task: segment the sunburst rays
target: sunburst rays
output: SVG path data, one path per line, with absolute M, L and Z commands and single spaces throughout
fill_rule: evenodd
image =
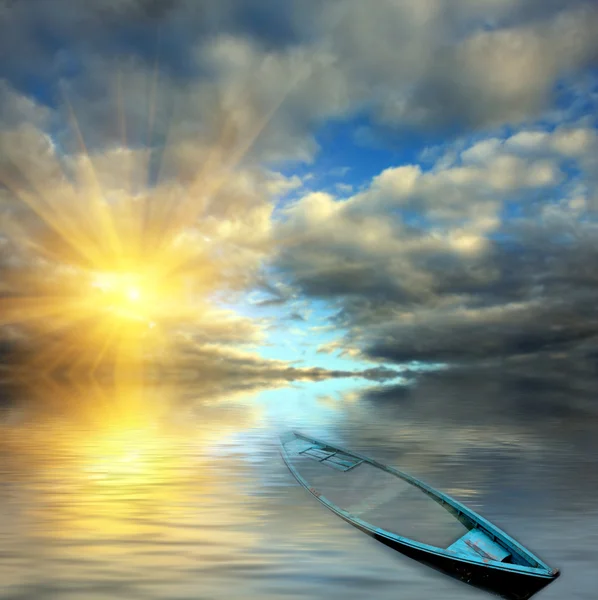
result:
M 37 131 L 43 163 L 42 168 L 34 161 L 14 160 L 14 153 L 8 152 L 0 163 L 0 184 L 22 208 L 7 216 L 2 232 L 22 262 L 22 268 L 13 268 L 0 299 L 0 326 L 18 325 L 29 342 L 27 366 L 37 372 L 93 373 L 102 365 L 110 364 L 115 377 L 139 379 L 144 359 L 152 343 L 166 344 L 163 324 L 195 317 L 206 305 L 205 296 L 218 285 L 218 274 L 210 256 L 212 239 L 187 233 L 201 227 L 202 216 L 247 154 L 300 77 L 295 77 L 268 109 L 259 114 L 250 108 L 250 93 L 243 93 L 219 115 L 220 122 L 213 143 L 200 142 L 207 150 L 193 177 L 182 187 L 176 183 L 176 166 L 167 186 L 164 181 L 166 154 L 176 155 L 175 122 L 169 123 L 165 148 L 154 147 L 160 74 L 158 59 L 150 77 L 145 148 L 129 147 L 122 71 L 116 74 L 116 118 L 120 132 L 119 181 L 107 186 L 96 164 L 107 157 L 90 152 L 65 86 L 60 87 L 76 151 L 64 155 L 49 135 Z M 160 153 L 157 178 L 151 183 L 152 155 Z

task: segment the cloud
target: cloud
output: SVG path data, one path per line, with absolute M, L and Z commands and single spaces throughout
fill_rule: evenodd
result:
M 103 1 L 73 7 L 65 0 L 37 1 L 35 11 L 23 2 L 8 3 L 1 14 L 2 54 L 9 57 L 0 73 L 15 89 L 27 93 L 33 84 L 38 100 L 53 107 L 61 103 L 59 80 L 90 123 L 83 128 L 104 144 L 118 135 L 117 103 L 132 131 L 142 132 L 155 86 L 165 103 L 154 108 L 157 130 L 163 131 L 174 110 L 180 124 L 203 122 L 223 98 L 237 95 L 248 119 L 257 119 L 288 95 L 254 150 L 269 158 L 310 160 L 318 149 L 313 135 L 317 126 L 327 118 L 342 118 L 364 110 L 381 123 L 394 126 L 463 124 L 481 126 L 526 118 L 547 106 L 554 83 L 562 76 L 591 65 L 596 58 L 594 29 L 598 17 L 593 2 L 514 3 L 510 1 L 485 2 L 483 7 L 466 0 L 446 4 L 435 1 L 412 4 L 381 0 L 367 9 L 359 1 L 331 2 L 296 0 L 291 3 L 214 1 L 197 4 L 188 0 Z M 118 80 L 127 83 L 127 92 L 118 100 Z
M 303 185 L 300 177 L 296 175 L 289 177 L 285 177 L 283 174 L 274 172 L 270 175 L 270 179 L 267 184 L 268 191 L 274 196 L 281 196 L 298 189 Z
M 580 300 L 571 306 L 553 305 L 546 301 L 517 304 L 508 304 L 480 309 L 437 311 L 431 314 L 424 312 L 413 319 L 370 330 L 367 337 L 373 341 L 366 351 L 372 357 L 395 362 L 419 361 L 456 363 L 488 359 L 493 359 L 546 352 L 568 352 L 574 347 L 586 341 L 594 343 L 598 338 L 598 321 L 586 301 L 586 306 Z
M 341 194 L 350 194 L 353 190 L 353 185 L 340 182 L 335 184 L 335 190 Z
M 551 360 L 558 355 L 574 361 L 590 358 L 598 338 L 598 316 L 592 299 L 597 281 L 593 266 L 597 252 L 595 215 L 582 194 L 595 194 L 595 182 L 586 166 L 592 163 L 595 152 L 595 131 L 578 125 L 533 131 L 523 129 L 506 138 L 490 137 L 469 143 L 454 154 L 457 158 L 448 164 L 442 154 L 428 170 L 417 164 L 390 167 L 374 177 L 367 189 L 342 202 L 328 194 L 310 193 L 286 209 L 286 219 L 275 229 L 281 245 L 277 265 L 306 295 L 334 302 L 339 309 L 334 318 L 337 325 L 348 329 L 347 336 L 321 347 L 320 352 L 333 352 L 343 347 L 357 348 L 368 359 L 404 364 L 412 361 L 478 366 L 523 357 Z
M 434 65 L 409 100 L 388 106 L 384 115 L 388 121 L 407 117 L 440 124 L 449 119 L 472 126 L 522 121 L 548 105 L 554 84 L 558 78 L 594 63 L 597 57 L 598 47 L 592 32 L 596 26 L 598 13 L 589 5 L 528 24 L 475 32 L 448 51 L 438 51 Z
M 195 382 L 201 385 L 201 392 L 207 396 L 220 395 L 233 391 L 274 388 L 288 385 L 293 382 L 310 381 L 321 381 L 334 378 L 347 378 L 362 379 L 379 382 L 395 379 L 402 373 L 386 367 L 374 367 L 361 370 L 351 370 L 329 369 L 318 367 L 298 367 L 285 361 L 266 359 L 256 353 L 211 343 L 181 342 L 168 363 L 157 362 L 154 366 L 154 376 L 157 382 L 171 380 L 182 383 Z
M 419 165 L 404 165 L 387 169 L 373 179 L 369 187 L 341 203 L 331 195 L 318 192 L 310 193 L 286 209 L 287 219 L 277 227 L 276 234 L 281 248 L 278 263 L 281 269 L 289 272 L 305 293 L 321 297 L 341 297 L 350 302 L 388 302 L 402 308 L 415 304 L 434 305 L 449 291 L 455 297 L 490 285 L 499 275 L 500 266 L 493 237 L 501 228 L 501 213 L 507 203 L 540 193 L 549 193 L 562 179 L 558 162 L 546 157 L 521 157 L 495 150 L 491 153 L 486 150 L 484 162 L 436 168 L 424 172 Z M 477 144 L 463 153 L 479 152 Z
M 595 330 L 585 291 L 594 287 L 593 273 L 579 261 L 594 258 L 592 211 L 598 206 L 595 172 L 596 136 L 592 122 L 568 123 L 551 130 L 536 121 L 552 106 L 555 87 L 596 64 L 598 12 L 593 1 L 515 3 L 511 0 L 400 3 L 383 0 L 367 6 L 358 1 L 232 2 L 177 0 L 109 0 L 74 6 L 64 0 L 3 3 L 0 15 L 0 54 L 7 57 L 0 72 L 0 169 L 2 173 L 2 269 L 11 273 L 2 292 L 26 294 L 32 280 L 44 280 L 43 291 L 73 288 L 65 268 L 84 270 L 116 242 L 105 231 L 97 197 L 103 194 L 118 213 L 118 237 L 135 240 L 134 215 L 144 213 L 144 252 L 166 245 L 175 256 L 178 281 L 195 279 L 188 294 L 207 298 L 219 293 L 230 298 L 257 288 L 271 293 L 253 305 L 274 306 L 301 295 L 328 301 L 336 310 L 335 323 L 348 328 L 346 346 L 368 358 L 475 361 L 569 349 L 588 343 Z M 299 176 L 275 165 L 312 164 L 319 154 L 319 127 L 328 122 L 349 122 L 357 115 L 371 129 L 457 131 L 464 135 L 429 168 L 416 159 L 384 169 L 358 193 L 344 180 L 332 188 L 349 198 L 318 190 L 308 193 L 302 187 L 312 174 Z M 186 323 L 165 319 L 173 333 L 188 327 L 202 343 L 235 346 L 244 340 L 259 343 L 262 326 L 235 319 L 201 317 Z M 280 198 L 292 193 L 298 199 L 277 208 Z M 574 314 L 587 318 L 586 333 Z M 275 271 L 263 272 L 271 259 Z M 280 276 L 281 286 L 268 281 Z

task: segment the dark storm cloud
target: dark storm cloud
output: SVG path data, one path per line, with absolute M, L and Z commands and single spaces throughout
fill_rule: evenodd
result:
M 101 0 L 87 3 L 64 0 L 34 0 L 3 4 L 0 13 L 0 76 L 18 91 L 54 107 L 63 103 L 59 82 L 92 113 L 99 111 L 98 104 L 107 103 L 119 68 L 126 85 L 125 112 L 130 120 L 149 90 L 152 71 L 158 64 L 163 84 L 181 93 L 192 83 L 218 81 L 230 67 L 213 57 L 214 47 L 228 45 L 226 60 L 238 61 L 242 71 L 254 70 L 254 87 L 248 95 L 255 102 L 257 89 L 285 85 L 299 69 L 296 59 L 279 71 L 269 68 L 258 76 L 256 64 L 288 59 L 294 52 L 311 72 L 281 110 L 278 136 L 309 139 L 301 150 L 305 157 L 317 148 L 311 136 L 318 123 L 325 117 L 343 117 L 364 109 L 387 126 L 457 124 L 478 126 L 528 117 L 548 104 L 555 79 L 590 65 L 596 57 L 597 44 L 592 32 L 598 18 L 593 2 L 514 3 L 509 0 L 496 1 L 482 7 L 471 1 L 407 3 L 380 0 L 370 6 L 354 0 L 344 2 L 252 0 Z M 198 98 L 199 112 L 207 106 Z M 132 93 L 140 97 L 134 101 L 127 97 Z
M 352 92 L 373 110 L 374 124 L 383 124 L 376 130 L 381 138 L 389 135 L 388 128 L 447 128 L 452 131 L 525 120 L 551 104 L 554 83 L 557 79 L 596 63 L 598 47 L 593 32 L 596 26 L 596 8 L 593 2 L 536 2 L 526 3 L 503 1 L 488 3 L 450 2 L 395 3 L 383 1 L 370 5 L 347 1 L 341 30 L 333 38 L 333 47 L 339 56 L 339 68 L 347 73 Z
M 253 1 L 239 3 L 232 0 L 104 0 L 88 3 L 74 3 L 67 0 L 34 0 L 7 4 L 0 11 L 0 83 L 21 99 L 21 109 L 27 101 L 52 109 L 46 129 L 65 152 L 80 150 L 73 141 L 71 116 L 66 101 L 71 104 L 88 149 L 100 150 L 117 145 L 160 147 L 186 137 L 208 146 L 221 134 L 224 121 L 230 126 L 239 116 L 239 108 L 224 107 L 231 85 L 237 85 L 237 101 L 246 114 L 243 118 L 255 125 L 283 96 L 279 74 L 256 74 L 264 58 L 271 55 L 284 61 L 285 52 L 297 43 L 293 17 L 296 7 L 285 3 Z M 267 82 L 259 89 L 246 78 L 250 70 L 260 79 L 276 81 L 276 90 Z M 305 137 L 306 133 L 288 121 L 283 130 L 297 129 L 296 135 Z M 24 118 L 12 109 L 9 127 Z M 163 153 L 157 149 L 154 164 L 159 165 Z M 248 135 L 246 126 L 235 138 Z M 250 62 L 244 67 L 238 62 L 246 59 Z
M 342 299 L 342 309 L 336 316 L 337 323 L 353 330 L 346 342 L 357 344 L 370 358 L 401 363 L 413 360 L 456 363 L 477 361 L 548 352 L 569 354 L 577 348 L 595 348 L 598 341 L 598 309 L 595 300 L 598 278 L 595 267 L 598 249 L 591 239 L 570 244 L 558 243 L 558 230 L 528 225 L 522 229 L 529 237 L 522 235 L 512 242 L 495 242 L 487 253 L 473 261 L 445 251 L 444 257 L 439 253 L 438 262 L 413 253 L 404 267 L 404 273 L 389 273 L 388 265 L 381 256 L 378 263 L 365 256 L 354 255 L 348 263 L 343 253 L 334 257 L 338 268 L 332 262 L 325 273 L 312 275 L 301 268 L 297 282 L 306 293 L 321 297 Z M 297 263 L 287 261 L 286 266 L 292 273 Z M 300 260 L 310 256 L 311 249 Z
M 152 66 L 159 55 L 161 69 L 177 76 L 191 76 L 195 71 L 192 56 L 194 46 L 199 40 L 218 34 L 235 34 L 250 35 L 272 45 L 285 45 L 294 39 L 292 13 L 285 3 L 254 1 L 240 3 L 228 0 L 101 0 L 87 3 L 64 0 L 28 0 L 24 2 L 5 3 L 0 11 L 0 28 L 3 33 L 0 43 L 0 55 L 5 57 L 0 74 L 19 83 L 19 87 L 28 85 L 27 77 L 43 85 L 55 84 L 57 77 L 75 75 L 86 66 L 86 60 L 95 53 L 118 59 L 129 56 L 134 56 Z
M 577 311 L 579 305 L 574 304 L 566 309 L 535 306 L 512 313 L 507 311 L 471 318 L 466 314 L 457 316 L 439 314 L 435 319 L 406 326 L 391 327 L 379 332 L 379 339 L 373 338 L 366 348 L 366 353 L 369 357 L 395 362 L 406 362 L 412 360 L 431 362 L 458 362 L 538 353 L 542 351 L 569 352 L 579 344 L 588 340 L 595 344 L 598 340 L 598 311 L 591 307 L 586 307 L 585 314 Z
M 598 283 L 598 274 L 594 266 L 598 257 L 598 246 L 590 240 L 582 240 L 569 244 L 559 243 L 559 231 L 552 228 L 532 227 L 528 224 L 513 242 L 497 242 L 478 268 L 494 276 L 486 282 L 474 283 L 466 270 L 433 270 L 436 302 L 455 296 L 461 299 L 461 309 L 440 307 L 404 323 L 378 325 L 371 333 L 366 353 L 370 356 L 398 362 L 411 360 L 455 362 L 545 352 L 569 352 L 581 345 L 594 346 L 598 341 L 598 309 L 594 300 Z
M 559 78 L 598 64 L 598 48 L 594 33 L 598 24 L 596 12 L 589 3 L 582 4 L 568 15 L 560 15 L 548 20 L 545 12 L 541 19 L 530 24 L 516 23 L 511 30 L 500 30 L 478 33 L 451 52 L 439 50 L 429 75 L 416 90 L 406 110 L 414 115 L 420 114 L 428 125 L 460 124 L 465 127 L 521 121 L 549 105 L 555 81 Z M 484 77 L 479 69 L 491 69 Z

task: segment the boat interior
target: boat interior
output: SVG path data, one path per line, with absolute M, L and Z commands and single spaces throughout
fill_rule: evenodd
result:
M 463 556 L 474 557 L 478 559 L 521 565 L 528 567 L 537 567 L 538 565 L 509 547 L 500 543 L 500 539 L 489 532 L 484 531 L 475 521 L 457 511 L 438 496 L 431 494 L 409 482 L 409 487 L 422 491 L 461 523 L 462 528 L 455 537 L 455 530 L 448 544 L 445 542 L 438 546 Z M 334 470 L 346 473 L 359 467 L 367 461 L 342 451 L 332 446 L 298 437 L 291 441 L 292 452 L 295 456 L 304 459 L 309 459 Z M 376 492 L 375 504 L 379 506 L 384 503 L 397 503 L 398 497 L 395 490 L 381 487 Z M 354 504 L 348 507 L 342 506 L 348 512 L 363 519 L 365 509 L 370 510 L 371 517 L 372 500 L 368 499 L 364 502 Z M 400 479 L 393 474 L 393 479 Z M 376 520 L 370 522 L 376 525 Z M 369 464 L 364 465 L 371 468 Z

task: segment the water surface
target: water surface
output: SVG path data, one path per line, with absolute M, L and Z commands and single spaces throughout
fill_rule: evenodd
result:
M 165 390 L 142 390 L 136 399 L 147 398 L 147 410 L 105 412 L 97 419 L 71 409 L 46 411 L 38 402 L 15 404 L 4 411 L 0 452 L 0 599 L 178 599 L 291 598 L 470 599 L 492 597 L 402 556 L 370 539 L 328 511 L 294 481 L 278 454 L 277 435 L 286 429 L 297 428 L 402 468 L 471 506 L 563 572 L 559 579 L 537 595 L 538 599 L 595 598 L 598 539 L 596 420 L 574 414 L 537 420 L 526 414 L 478 414 L 473 397 L 447 411 L 440 410 L 444 398 L 409 401 L 389 388 L 384 394 L 323 383 L 215 400 L 196 397 L 194 390 L 180 390 L 157 412 Z

